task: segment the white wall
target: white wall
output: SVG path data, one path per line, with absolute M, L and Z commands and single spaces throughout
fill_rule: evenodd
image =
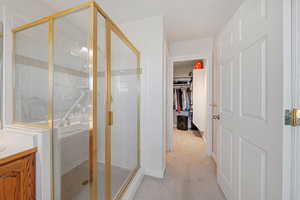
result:
M 165 80 L 164 76 L 164 31 L 163 16 L 157 16 L 120 25 L 128 37 L 136 46 L 140 50 L 141 54 L 142 81 L 141 92 L 141 164 L 146 174 L 158 177 L 162 177 L 164 172 L 165 165 L 164 156 L 165 152 L 164 141 L 164 103 L 163 92 L 164 94 L 163 81 Z
M 178 41 L 171 43 L 169 47 L 170 51 L 170 67 L 173 67 L 173 62 L 178 61 L 183 61 L 197 59 L 206 59 L 207 61 L 206 65 L 208 69 L 208 104 L 211 104 L 212 100 L 212 64 L 213 42 L 213 38 L 204 38 L 202 39 L 194 40 Z M 208 124 L 207 128 L 208 132 L 206 133 L 205 138 L 209 146 L 208 152 L 210 156 L 212 152 L 212 139 L 211 135 L 212 125 L 211 116 L 212 110 L 210 106 L 208 106 Z M 168 122 L 168 146 L 172 150 L 172 131 L 173 123 Z M 172 102 L 169 104 L 173 104 L 173 93 L 169 93 L 168 102 Z M 173 74 L 168 73 L 172 80 L 173 78 Z M 173 109 L 170 105 L 167 109 Z M 168 115 L 172 113 L 168 112 Z M 168 116 L 172 118 L 174 116 Z
M 166 84 L 167 89 L 167 93 L 166 100 L 167 101 L 166 106 L 166 113 L 167 117 L 166 127 L 167 125 L 166 132 L 166 147 L 168 152 L 172 152 L 173 150 L 173 136 L 172 138 L 173 130 L 173 125 L 175 120 L 173 120 L 174 116 L 173 107 L 173 87 L 169 87 L 173 85 L 173 76 L 174 72 L 173 63 L 171 63 L 170 58 L 170 49 L 168 49 L 168 58 L 166 66 L 167 86 Z
M 194 40 L 180 41 L 174 42 L 170 44 L 170 53 L 172 58 L 185 57 L 192 57 L 194 56 L 199 57 L 199 56 L 207 58 L 211 58 L 212 54 L 213 44 L 213 38 L 203 38 L 205 39 Z M 211 59 L 207 62 L 211 63 Z
M 163 169 L 166 169 L 166 152 L 169 151 L 167 147 L 167 142 L 168 124 L 169 119 L 168 112 L 168 98 L 169 88 L 166 86 L 169 84 L 169 80 L 167 75 L 168 73 L 168 64 L 169 52 L 166 33 L 165 31 L 164 47 L 163 56 L 163 89 L 164 87 L 163 94 L 163 107 L 162 111 L 163 117 L 163 148 L 164 146 L 163 153 L 163 161 L 162 159 L 163 165 Z

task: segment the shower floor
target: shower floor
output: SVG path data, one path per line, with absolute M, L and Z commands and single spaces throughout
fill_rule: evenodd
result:
M 89 196 L 89 186 L 88 181 L 89 173 L 88 162 L 84 162 L 84 163 L 71 170 L 71 171 L 62 176 L 62 183 L 61 194 L 62 200 L 87 200 Z M 113 165 L 111 170 L 112 176 L 112 192 L 113 198 L 122 186 L 125 181 L 130 174 L 129 170 L 114 166 Z M 105 181 L 104 164 L 98 163 L 97 167 L 98 169 L 98 192 L 100 199 L 104 199 L 104 185 Z

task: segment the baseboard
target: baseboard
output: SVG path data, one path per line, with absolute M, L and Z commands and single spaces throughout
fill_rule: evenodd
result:
M 216 155 L 213 151 L 212 156 L 212 157 L 216 165 L 217 165 L 217 160 Z
M 202 138 L 203 140 L 206 145 L 208 145 L 208 143 L 205 135 L 203 133 Z
M 133 200 L 138 189 L 142 182 L 144 175 L 143 169 L 139 169 L 128 188 L 125 193 L 123 197 L 122 196 L 122 200 Z
M 145 171 L 144 169 L 145 175 L 151 176 L 157 178 L 162 178 L 160 179 L 164 178 L 164 176 L 166 168 L 162 168 L 164 169 L 158 171 L 157 169 L 156 171 L 154 170 L 145 169 Z

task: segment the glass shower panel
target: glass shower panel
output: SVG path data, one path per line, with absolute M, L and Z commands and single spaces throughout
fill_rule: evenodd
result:
M 15 33 L 15 39 L 14 60 L 15 64 L 14 73 L 14 122 L 31 124 L 41 126 L 48 126 L 48 106 L 49 98 L 48 59 L 48 23 L 43 23 Z
M 105 182 L 106 178 L 105 173 L 105 126 L 106 122 L 105 115 L 106 106 L 105 105 L 106 95 L 105 91 L 106 91 L 106 39 L 105 19 L 102 15 L 98 13 L 97 15 L 98 25 L 98 54 L 98 97 L 97 95 L 98 110 L 97 114 L 98 120 L 98 126 L 97 135 L 98 143 L 97 141 L 98 156 L 97 160 L 98 178 L 98 200 L 104 200 L 105 190 L 106 187 Z
M 111 34 L 111 109 L 113 113 L 113 124 L 111 127 L 111 187 L 113 200 L 118 195 L 120 191 L 133 175 L 138 166 L 138 112 L 139 82 L 137 72 L 137 56 L 113 31 Z
M 3 38 L 4 36 L 3 25 L 0 21 L 0 129 L 2 126 L 2 120 L 3 112 L 2 110 L 3 106 L 2 101 L 3 103 Z
M 53 108 L 53 129 L 53 151 L 55 196 L 57 200 L 84 199 L 89 199 L 90 188 L 89 165 L 89 124 L 91 109 L 91 94 L 89 72 L 90 68 L 89 59 L 89 48 L 90 40 L 89 36 L 90 28 L 90 9 L 83 9 L 54 19 L 54 82 L 53 97 L 54 101 Z

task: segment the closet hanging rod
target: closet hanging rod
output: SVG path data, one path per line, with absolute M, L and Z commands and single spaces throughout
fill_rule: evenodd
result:
M 191 85 L 173 85 L 173 87 L 191 87 Z
M 192 78 L 192 76 L 176 76 L 172 78 L 176 79 L 188 78 Z

